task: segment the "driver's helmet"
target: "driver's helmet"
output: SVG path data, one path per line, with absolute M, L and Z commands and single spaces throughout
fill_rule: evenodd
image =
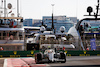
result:
M 52 47 L 48 46 L 48 50 L 49 49 Z

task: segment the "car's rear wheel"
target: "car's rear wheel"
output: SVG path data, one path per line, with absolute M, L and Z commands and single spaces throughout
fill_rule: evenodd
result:
M 63 59 L 65 60 L 60 62 L 62 63 L 65 63 L 66 61 L 66 55 L 64 53 L 60 53 L 61 60 L 62 59 Z
M 37 65 L 38 63 L 39 65 L 40 61 L 42 61 L 42 55 L 39 53 L 35 55 L 35 61 Z

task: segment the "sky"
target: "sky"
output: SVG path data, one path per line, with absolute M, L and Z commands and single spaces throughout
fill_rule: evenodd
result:
M 87 7 L 90 6 L 92 6 L 94 10 L 93 10 L 95 13 L 95 9 L 97 8 L 95 8 L 97 4 L 97 0 L 19 0 L 20 4 L 19 6 L 20 6 L 19 10 L 20 14 L 23 18 L 27 18 L 38 19 L 42 19 L 43 16 L 51 16 L 52 12 L 52 8 L 51 4 L 55 4 L 53 10 L 54 16 L 64 16 L 62 15 L 69 17 L 77 17 L 79 19 L 85 18 L 84 17 L 83 15 L 89 14 L 85 11 L 87 11 Z M 16 15 L 17 11 L 16 13 L 17 5 L 16 7 L 17 3 L 17 0 L 6 0 L 7 5 L 8 3 L 12 3 L 13 8 L 12 6 L 12 12 L 15 13 L 15 17 Z M 7 15 L 10 16 L 10 15 L 11 14 Z M 9 9 L 8 11 L 10 11 Z

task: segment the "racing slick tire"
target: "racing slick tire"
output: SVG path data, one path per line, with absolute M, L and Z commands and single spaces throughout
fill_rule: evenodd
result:
M 61 61 L 61 63 L 65 63 L 66 61 L 66 59 L 63 60 L 65 61 Z
M 64 53 L 60 53 L 61 60 L 62 59 L 63 59 L 65 60 L 60 62 L 62 63 L 65 63 L 66 61 L 66 55 Z
M 43 54 L 39 53 L 35 55 L 35 60 L 36 64 L 37 64 L 41 63 L 42 59 L 42 55 Z

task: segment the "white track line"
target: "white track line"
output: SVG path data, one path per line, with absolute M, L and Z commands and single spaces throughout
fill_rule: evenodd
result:
M 7 59 L 4 59 L 4 62 L 3 67 L 7 67 Z

